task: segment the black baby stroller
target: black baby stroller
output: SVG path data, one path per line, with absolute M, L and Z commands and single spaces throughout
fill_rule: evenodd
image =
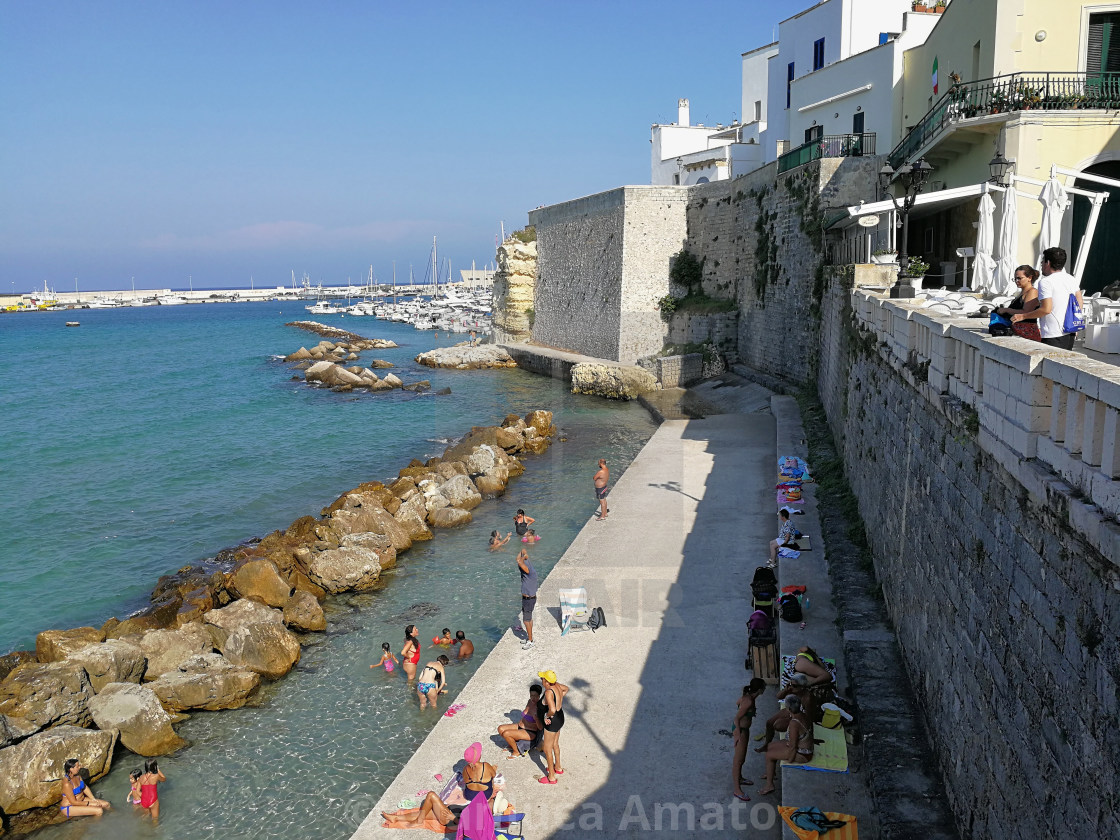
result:
M 775 618 L 775 607 L 778 596 L 778 585 L 774 570 L 766 566 L 758 566 L 756 570 L 751 584 L 752 594 L 752 607 L 756 610 L 763 610 L 771 619 Z

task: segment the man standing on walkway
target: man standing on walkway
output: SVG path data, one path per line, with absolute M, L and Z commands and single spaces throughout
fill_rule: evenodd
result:
M 533 647 L 533 638 L 532 619 L 537 597 L 538 582 L 536 573 L 529 559 L 527 549 L 522 549 L 516 557 L 521 579 L 521 599 L 522 621 L 527 637 L 522 643 L 522 648 L 527 650 Z
M 607 518 L 609 510 L 607 506 L 607 497 L 609 493 L 608 482 L 609 484 L 609 470 L 605 459 L 599 459 L 598 464 L 599 469 L 595 474 L 593 479 L 596 495 L 600 505 L 600 512 L 596 519 L 600 521 Z
M 1028 312 L 1017 313 L 1010 318 L 1014 323 L 1029 319 L 1038 319 L 1042 344 L 1072 351 L 1076 332 L 1065 332 L 1065 322 L 1070 295 L 1076 294 L 1079 305 L 1083 305 L 1083 297 L 1076 278 L 1064 271 L 1067 259 L 1066 251 L 1059 247 L 1045 249 L 1042 256 L 1041 272 L 1043 276 L 1038 283 L 1039 307 Z

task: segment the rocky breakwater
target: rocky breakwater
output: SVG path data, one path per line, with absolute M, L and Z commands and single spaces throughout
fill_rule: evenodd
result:
M 222 552 L 219 567 L 188 566 L 159 580 L 151 595 L 151 607 L 121 621 L 112 617 L 103 626 L 43 631 L 37 637 L 35 651 L 16 651 L 0 659 L 0 830 L 23 833 L 59 819 L 62 762 L 77 755 L 96 780 L 109 771 L 118 742 L 131 752 L 147 756 L 164 754 L 187 746 L 173 728 L 193 711 L 237 708 L 249 702 L 262 680 L 278 680 L 300 662 L 302 634 L 328 628 L 321 602 L 331 594 L 372 589 L 380 577 L 416 541 L 432 538 L 432 529 L 462 526 L 471 521 L 474 507 L 505 492 L 510 480 L 524 471 L 522 455 L 544 453 L 555 431 L 551 411 L 533 411 L 523 418 L 509 414 L 500 425 L 475 427 L 437 458 L 413 461 L 390 480 L 367 482 L 340 496 L 316 516 L 306 516 L 254 543 Z
M 307 383 L 330 388 L 334 391 L 347 392 L 356 389 L 367 389 L 375 392 L 401 389 L 420 392 L 430 388 L 430 382 L 423 380 L 406 385 L 400 378 L 391 373 L 382 377 L 377 375 L 372 368 L 383 368 L 392 367 L 391 363 L 380 360 L 373 360 L 368 368 L 357 365 L 347 366 L 343 363 L 357 361 L 362 351 L 377 347 L 396 346 L 393 342 L 376 339 L 360 339 L 336 343 L 325 339 L 309 349 L 304 347 L 284 358 L 285 362 L 294 363 L 294 368 L 303 370 L 303 378 Z
M 416 362 L 429 367 L 465 370 L 497 368 L 516 368 L 517 364 L 503 347 L 491 344 L 472 346 L 468 341 L 453 346 L 433 349 L 419 354 L 415 358 Z

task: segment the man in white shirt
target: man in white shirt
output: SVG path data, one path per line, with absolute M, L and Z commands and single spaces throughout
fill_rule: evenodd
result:
M 1065 332 L 1065 321 L 1070 296 L 1075 294 L 1079 304 L 1083 305 L 1083 297 L 1076 279 L 1063 270 L 1067 260 L 1066 251 L 1059 247 L 1045 249 L 1042 256 L 1041 271 L 1042 277 L 1037 284 L 1039 305 L 1035 310 L 1014 314 L 1010 320 L 1018 322 L 1028 319 L 1038 319 L 1042 343 L 1072 351 L 1076 332 Z

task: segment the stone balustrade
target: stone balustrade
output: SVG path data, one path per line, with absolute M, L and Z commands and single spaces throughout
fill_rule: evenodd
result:
M 865 339 L 872 338 L 879 352 L 896 370 L 905 371 L 915 386 L 933 404 L 948 413 L 964 410 L 963 426 L 975 433 L 979 446 L 998 459 L 1035 497 L 1061 513 L 1067 510 L 1070 524 L 1115 565 L 1120 565 L 1120 401 L 1120 366 L 1094 360 L 1079 353 L 1060 350 L 1018 337 L 994 338 L 988 334 L 987 319 L 956 318 L 933 313 L 911 302 L 886 298 L 883 293 L 858 286 L 851 292 L 855 325 Z

